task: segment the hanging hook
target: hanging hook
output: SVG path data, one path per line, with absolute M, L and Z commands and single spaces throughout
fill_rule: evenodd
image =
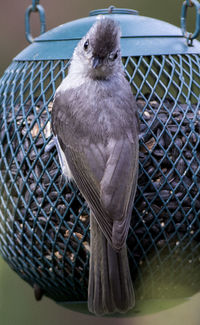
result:
M 39 0 L 32 0 L 32 5 L 33 11 L 37 11 L 37 5 L 39 5 Z
M 188 7 L 192 7 L 194 5 L 192 1 L 193 0 L 186 0 L 187 5 Z
M 110 14 L 112 14 L 113 11 L 116 7 L 112 5 L 110 7 L 109 5 L 108 12 Z
M 32 0 L 32 5 L 31 5 L 26 9 L 25 16 L 25 32 L 26 38 L 29 43 L 33 43 L 34 41 L 34 39 L 31 34 L 30 21 L 30 16 L 32 12 L 38 12 L 40 17 L 40 35 L 46 32 L 46 23 L 45 12 L 44 8 L 40 5 L 39 4 L 39 0 Z
M 183 36 L 187 39 L 187 44 L 190 46 L 192 46 L 192 40 L 199 36 L 200 30 L 200 5 L 199 1 L 195 0 L 187 0 L 183 2 L 183 3 L 181 11 L 181 28 Z M 191 6 L 195 6 L 196 12 L 196 28 L 193 34 L 186 31 L 186 16 L 188 7 L 193 7 Z

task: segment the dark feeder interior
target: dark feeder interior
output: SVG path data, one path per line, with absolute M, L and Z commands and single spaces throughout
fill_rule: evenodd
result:
M 0 80 L 0 192 L 0 253 L 10 266 L 16 272 L 35 289 L 35 294 L 38 301 L 43 294 L 59 302 L 83 302 L 87 300 L 89 253 L 90 237 L 88 207 L 74 183 L 67 183 L 62 175 L 55 147 L 48 146 L 52 138 L 51 123 L 52 100 L 56 89 L 67 73 L 74 47 L 96 20 L 98 14 L 108 15 L 120 22 L 122 32 L 121 45 L 124 70 L 137 100 L 140 119 L 140 168 L 138 184 L 130 230 L 127 242 L 131 273 L 136 291 L 136 299 L 187 297 L 200 290 L 200 153 L 200 97 L 200 43 L 196 40 L 186 40 L 179 28 L 165 22 L 142 16 L 132 10 L 111 8 L 91 12 L 89 17 L 64 24 L 40 36 L 14 59 Z

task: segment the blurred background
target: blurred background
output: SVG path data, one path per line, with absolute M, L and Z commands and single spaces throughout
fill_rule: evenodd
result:
M 169 22 L 180 27 L 180 13 L 183 0 L 170 0 L 166 1 L 152 0 L 108 0 L 95 0 L 91 1 L 87 0 L 75 0 L 71 1 L 63 0 L 59 0 L 55 1 L 51 0 L 40 0 L 40 4 L 44 6 L 46 13 L 47 30 L 69 21 L 87 16 L 91 10 L 101 8 L 106 8 L 113 4 L 117 7 L 129 8 L 138 10 L 141 15 L 152 17 Z M 0 45 L 1 49 L 0 54 L 0 76 L 10 63 L 13 57 L 28 45 L 25 37 L 24 16 L 25 10 L 32 2 L 32 0 L 22 0 L 18 1 L 10 0 L 0 0 Z M 195 29 L 195 19 L 196 15 L 195 8 L 190 8 L 187 13 L 187 30 L 193 32 Z M 39 21 L 37 13 L 32 13 L 31 18 L 32 35 L 39 35 Z
M 109 318 L 104 319 L 86 315 L 68 310 L 45 298 L 39 303 L 34 300 L 32 288 L 21 280 L 7 265 L 0 256 L 0 325 L 22 325 L 26 324 L 31 325 L 44 324 L 42 325 L 67 324 L 73 322 L 74 325 L 81 324 L 93 324 L 94 320 L 98 324 L 104 323 L 104 325 L 113 323 L 113 319 Z M 118 7 L 129 8 L 138 10 L 140 15 L 152 17 L 180 26 L 180 14 L 183 0 L 170 0 L 166 1 L 154 0 L 121 0 L 117 1 L 95 0 L 91 1 L 87 0 L 75 0 L 71 1 L 63 0 L 41 0 L 40 3 L 45 8 L 46 14 L 47 30 L 69 21 L 83 17 L 88 16 L 90 10 L 109 7 L 111 5 Z M 14 57 L 28 45 L 25 36 L 24 17 L 25 9 L 31 4 L 32 0 L 22 0 L 18 1 L 10 0 L 0 0 L 0 75 L 2 75 L 7 66 L 11 63 L 13 57 Z M 196 295 L 178 306 L 161 312 L 145 316 L 115 319 L 115 324 L 133 325 L 163 325 L 167 324 L 174 325 L 199 325 L 200 319 L 200 313 L 199 309 L 200 301 L 200 295 Z M 195 20 L 196 14 L 194 8 L 189 8 L 187 15 L 187 30 L 193 32 L 195 28 Z M 39 23 L 38 14 L 32 13 L 31 19 L 32 35 L 39 35 Z

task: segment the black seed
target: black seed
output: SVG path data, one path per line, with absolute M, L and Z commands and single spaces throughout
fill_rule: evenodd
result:
M 182 158 L 180 159 L 179 160 L 176 167 L 178 171 L 180 174 L 181 175 L 183 175 L 186 169 L 186 165 L 184 160 Z
M 151 224 L 155 218 L 154 217 L 154 216 L 150 213 L 144 216 L 144 220 L 146 224 Z
M 152 227 L 151 225 L 150 231 L 154 233 L 152 234 L 158 235 L 160 231 L 160 229 L 159 225 L 153 225 Z
M 135 233 L 138 235 L 143 235 L 145 232 L 145 228 L 143 227 L 141 227 L 137 229 L 136 228 Z
M 186 232 L 187 230 L 187 226 L 185 224 L 181 224 L 177 223 L 176 226 L 178 231 L 182 232 Z

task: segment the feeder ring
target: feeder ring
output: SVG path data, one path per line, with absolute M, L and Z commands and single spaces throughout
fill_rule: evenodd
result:
M 44 8 L 41 5 L 37 4 L 35 6 L 31 5 L 26 9 L 25 17 L 25 21 L 26 33 L 25 31 L 27 41 L 30 43 L 33 43 L 34 41 L 34 39 L 32 35 L 31 36 L 30 20 L 30 16 L 32 12 L 39 12 L 40 20 L 40 34 L 41 34 L 45 33 L 46 29 L 46 25 L 45 12 Z
M 192 43 L 193 39 L 197 38 L 200 32 L 200 3 L 196 0 L 192 0 L 188 1 L 184 1 L 182 6 L 181 13 L 181 28 L 183 36 L 187 39 L 187 44 L 192 47 Z M 196 10 L 196 28 L 193 34 L 189 32 L 186 31 L 186 19 L 187 11 L 188 7 L 192 7 L 195 6 Z

